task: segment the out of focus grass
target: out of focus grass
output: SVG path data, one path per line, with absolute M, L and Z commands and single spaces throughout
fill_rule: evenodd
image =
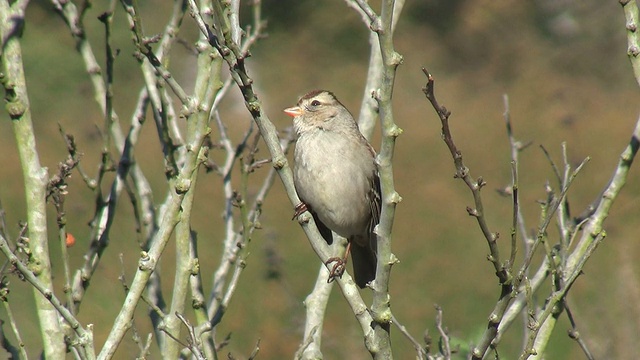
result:
M 435 77 L 438 97 L 453 113 L 450 126 L 473 176 L 482 176 L 488 183 L 483 196 L 490 226 L 507 242 L 511 212 L 510 201 L 492 191 L 510 183 L 509 149 L 504 129 L 502 95 L 509 94 L 514 130 L 520 140 L 534 142 L 521 156 L 520 175 L 521 201 L 529 228 L 535 228 L 545 182 L 554 176 L 539 146 L 544 145 L 560 165 L 561 143 L 565 140 L 573 166 L 589 155 L 591 160 L 570 191 L 571 208 L 576 214 L 596 198 L 608 179 L 638 117 L 638 91 L 626 55 L 624 18 L 617 2 L 566 2 L 561 10 L 544 3 L 515 5 L 506 1 L 409 2 L 395 36 L 397 51 L 404 56 L 394 92 L 395 118 L 405 132 L 398 139 L 394 166 L 397 190 L 405 198 L 396 211 L 393 251 L 401 261 L 392 272 L 392 306 L 397 317 L 419 339 L 427 328 L 434 335 L 435 302 L 443 307 L 445 322 L 453 336 L 467 343 L 477 339 L 500 291 L 491 266 L 486 260 L 487 247 L 473 219 L 466 215 L 465 207 L 473 201 L 461 182 L 454 180 L 452 162 L 440 137 L 439 122 L 420 90 L 425 80 L 419 68 L 426 66 Z M 265 1 L 270 34 L 254 48 L 248 65 L 269 116 L 281 130 L 291 124 L 280 110 L 294 103 L 298 96 L 313 88 L 329 88 L 357 115 L 368 58 L 367 32 L 358 15 L 340 2 Z M 263 229 L 256 234 L 246 269 L 234 299 L 218 331 L 218 338 L 232 332 L 228 352 L 246 357 L 260 338 L 260 359 L 290 358 L 300 342 L 304 316 L 302 301 L 312 286 L 319 264 L 298 226 L 290 220 L 291 207 L 278 182 L 264 205 Z M 64 145 L 57 132 L 57 122 L 74 134 L 84 155 L 83 166 L 94 173 L 101 142 L 101 116 L 72 40 L 48 3 L 34 2 L 29 9 L 23 44 L 24 58 L 41 160 L 53 173 L 64 154 Z M 640 267 L 632 256 L 640 251 L 635 227 L 640 213 L 638 170 L 634 170 L 606 225 L 608 236 L 568 296 L 581 333 L 598 358 L 635 358 L 639 355 L 633 334 L 640 333 L 638 282 Z M 103 342 L 125 293 L 117 279 L 122 270 L 117 254 L 124 253 L 126 273 L 131 280 L 138 254 L 130 206 L 123 195 L 110 243 L 81 308 L 80 321 L 94 324 L 97 343 Z M 220 256 L 221 224 L 220 178 L 202 174 L 192 226 L 199 233 L 201 261 L 207 287 Z M 323 343 L 326 358 L 367 359 L 358 325 L 337 290 L 330 301 Z M 118 9 L 114 42 L 121 51 L 116 63 L 115 106 L 125 128 L 142 84 L 123 12 Z M 0 124 L 0 194 L 9 227 L 16 233 L 17 221 L 25 218 L 21 173 L 7 115 Z M 68 205 L 69 225 L 79 242 L 71 251 L 73 268 L 82 263 L 93 205 L 91 194 L 76 176 L 71 183 Z M 11 299 L 30 353 L 37 354 L 40 344 L 30 288 L 13 277 Z M 165 187 L 155 130 L 150 123 L 145 126 L 135 155 L 153 183 L 157 203 L 161 202 Z M 547 353 L 550 359 L 580 358 L 580 350 L 565 334 L 569 322 L 562 317 Z M 192 58 L 177 46 L 170 70 L 187 88 L 194 75 Z M 146 4 L 143 8 L 148 34 L 161 29 L 170 5 Z M 235 90 L 224 106 L 223 117 L 241 125 L 251 121 Z M 105 9 L 96 3 L 87 18 L 89 34 L 100 57 L 104 33 L 95 17 Z M 521 332 L 515 328 L 499 348 L 504 358 L 513 358 L 521 345 Z M 163 284 L 168 294 L 171 288 L 173 248 L 169 245 L 162 263 Z M 397 359 L 412 358 L 413 348 L 394 330 L 393 343 Z M 129 335 L 118 353 L 124 358 L 134 358 L 137 348 Z M 143 336 L 150 330 L 142 303 L 135 325 Z M 51 244 L 57 284 L 63 283 L 56 241 Z M 192 23 L 180 34 L 190 41 L 195 37 Z M 265 275 L 275 267 L 280 277 L 269 279 Z M 54 215 L 49 226 L 54 240 Z M 155 349 L 152 358 L 161 357 Z

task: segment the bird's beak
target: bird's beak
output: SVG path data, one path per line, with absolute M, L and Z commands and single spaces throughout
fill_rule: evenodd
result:
M 294 117 L 302 115 L 304 112 L 302 108 L 298 106 L 294 106 L 296 107 L 292 107 L 285 109 L 284 108 L 284 113 L 292 117 Z

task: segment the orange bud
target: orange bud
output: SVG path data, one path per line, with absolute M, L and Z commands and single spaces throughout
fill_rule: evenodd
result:
M 71 233 L 67 233 L 65 242 L 67 247 L 67 248 L 72 247 L 75 243 L 75 238 Z

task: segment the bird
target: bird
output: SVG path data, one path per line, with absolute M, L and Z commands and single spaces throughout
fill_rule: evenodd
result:
M 325 90 L 314 90 L 301 97 L 295 106 L 287 108 L 283 111 L 293 118 L 293 125 L 297 138 L 294 154 L 294 167 L 293 174 L 295 189 L 302 203 L 297 205 L 294 218 L 308 210 L 312 215 L 321 235 L 329 245 L 333 243 L 332 231 L 348 240 L 347 249 L 343 258 L 330 258 L 325 264 L 335 263 L 330 272 L 328 282 L 342 276 L 349 254 L 352 258 L 354 280 L 361 289 L 375 279 L 377 266 L 377 237 L 373 230 L 379 221 L 381 208 L 380 181 L 376 160 L 376 152 L 361 132 L 351 113 L 338 100 L 332 92 Z

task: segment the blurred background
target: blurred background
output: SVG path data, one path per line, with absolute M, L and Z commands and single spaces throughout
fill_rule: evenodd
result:
M 556 186 L 553 171 L 539 146 L 544 146 L 561 167 L 561 143 L 566 142 L 570 162 L 574 167 L 588 155 L 591 159 L 568 193 L 572 211 L 576 216 L 597 197 L 610 178 L 620 154 L 629 139 L 640 110 L 637 86 L 626 53 L 625 19 L 618 1 L 541 0 L 517 3 L 502 0 L 408 0 L 395 35 L 395 48 L 405 58 L 398 70 L 394 94 L 394 120 L 404 131 L 397 141 L 394 163 L 397 190 L 404 199 L 396 210 L 393 251 L 401 262 L 393 268 L 391 287 L 393 313 L 420 340 L 427 329 L 436 339 L 434 303 L 442 306 L 449 334 L 464 343 L 477 341 L 500 291 L 491 263 L 485 260 L 489 250 L 473 218 L 465 210 L 473 201 L 463 182 L 453 179 L 453 162 L 440 136 L 440 122 L 421 91 L 426 81 L 420 67 L 425 67 L 435 76 L 437 98 L 453 112 L 450 121 L 454 138 L 474 177 L 482 176 L 488 184 L 483 193 L 489 226 L 500 234 L 505 253 L 511 221 L 511 200 L 493 191 L 511 183 L 509 148 L 503 116 L 503 95 L 508 94 L 515 137 L 534 144 L 521 154 L 520 173 L 521 202 L 528 228 L 536 229 L 546 181 Z M 357 117 L 369 58 L 368 30 L 357 13 L 340 1 L 263 0 L 268 36 L 257 43 L 247 64 L 267 113 L 281 131 L 291 124 L 282 111 L 310 89 L 329 88 Z M 290 359 L 301 341 L 304 318 L 303 300 L 312 288 L 320 264 L 297 223 L 290 220 L 293 209 L 277 181 L 263 208 L 262 229 L 256 233 L 237 293 L 218 331 L 218 340 L 232 333 L 226 351 L 245 359 L 260 339 L 259 359 Z M 41 162 L 53 173 L 66 154 L 58 123 L 75 136 L 87 171 L 94 175 L 99 159 L 103 118 L 95 101 L 92 88 L 68 30 L 49 2 L 38 0 L 29 5 L 23 43 L 24 63 Z M 639 359 L 640 310 L 638 218 L 640 214 L 638 169 L 634 169 L 606 224 L 607 239 L 592 257 L 567 298 L 581 334 L 597 358 Z M 125 295 L 118 277 L 123 270 L 131 281 L 139 255 L 130 202 L 122 196 L 110 242 L 82 306 L 79 320 L 94 324 L 96 343 L 101 346 Z M 221 178 L 202 172 L 192 225 L 200 240 L 201 263 L 207 294 L 219 258 L 223 234 Z M 124 11 L 117 7 L 113 42 L 119 50 L 115 78 L 115 108 L 126 130 L 142 83 Z M 368 359 L 359 327 L 338 289 L 334 289 L 325 320 L 323 346 L 326 359 Z M 25 219 L 23 180 L 8 116 L 2 111 L 0 126 L 0 194 L 8 228 L 17 236 L 19 221 Z M 69 229 L 78 240 L 70 250 L 73 269 L 81 265 L 94 207 L 93 196 L 77 176 L 71 179 L 67 206 Z M 166 192 L 161 155 L 153 123 L 145 124 L 135 155 L 152 183 L 158 205 Z M 12 276 L 11 300 L 30 354 L 37 356 L 41 347 L 30 287 Z M 551 339 L 547 359 L 581 359 L 580 348 L 565 334 L 570 325 L 563 314 Z M 252 121 L 235 87 L 222 106 L 222 115 L 235 137 Z M 188 48 L 175 44 L 170 71 L 189 90 L 195 76 L 195 58 Z M 151 1 L 140 3 L 146 34 L 160 32 L 171 11 L 171 2 Z M 87 33 L 104 67 L 104 30 L 96 17 L 107 9 L 107 3 L 95 2 L 86 14 Z M 498 348 L 503 358 L 514 358 L 522 345 L 521 324 L 517 323 Z M 173 277 L 173 244 L 168 245 L 162 264 L 163 285 L 169 295 Z M 393 328 L 394 353 L 398 359 L 414 358 L 413 347 Z M 143 336 L 150 331 L 145 304 L 140 304 L 135 325 Z M 188 15 L 179 37 L 193 44 L 198 32 Z M 138 350 L 129 333 L 117 355 L 134 359 Z M 57 241 L 51 244 L 56 284 L 63 284 Z M 55 214 L 51 206 L 50 233 L 55 235 Z M 162 357 L 154 346 L 150 358 Z M 554 228 L 550 228 L 550 239 L 558 239 Z M 379 133 L 372 144 L 379 149 Z M 243 7 L 243 16 L 249 18 L 248 8 Z M 118 256 L 124 253 L 124 269 Z M 257 157 L 267 157 L 266 148 Z

